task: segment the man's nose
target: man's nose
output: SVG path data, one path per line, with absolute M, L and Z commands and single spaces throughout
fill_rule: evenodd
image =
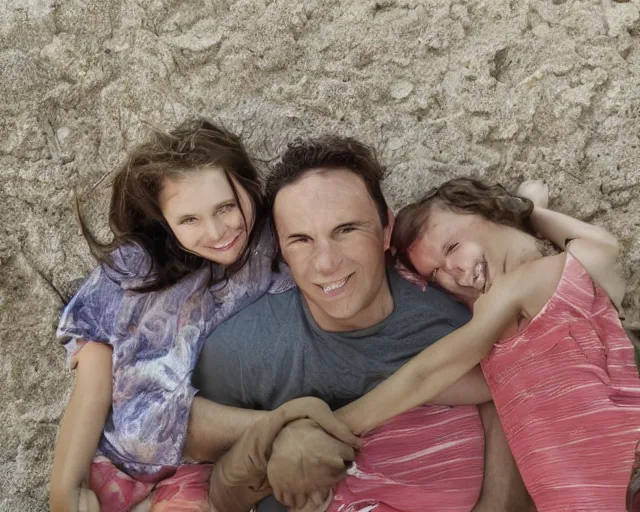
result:
M 326 274 L 331 274 L 338 268 L 342 260 L 339 250 L 331 241 L 319 241 L 317 244 L 314 259 L 315 268 L 319 273 Z

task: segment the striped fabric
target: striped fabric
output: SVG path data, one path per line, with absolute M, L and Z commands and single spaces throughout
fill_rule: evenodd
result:
M 531 323 L 516 335 L 497 344 L 482 365 L 511 448 L 524 480 L 539 512 L 623 512 L 636 443 L 640 437 L 640 381 L 634 362 L 634 350 L 607 295 L 595 284 L 579 261 L 568 253 L 564 272 L 555 294 Z
M 347 477 L 337 487 L 333 501 L 328 510 L 334 512 L 429 512 L 470 512 L 479 497 L 483 478 L 484 434 L 477 407 L 473 406 L 456 407 L 436 406 L 423 406 L 404 413 L 369 433 L 364 440 L 364 445 Z

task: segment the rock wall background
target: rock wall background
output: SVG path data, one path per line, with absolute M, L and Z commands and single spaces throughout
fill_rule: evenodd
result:
M 55 435 L 72 380 L 54 336 L 59 309 L 93 265 L 74 218 L 71 188 L 76 187 L 91 221 L 103 234 L 108 197 L 108 174 L 149 123 L 168 128 L 190 115 L 207 115 L 242 133 L 257 154 L 269 159 L 293 136 L 331 132 L 354 135 L 378 146 L 391 171 L 385 187 L 394 209 L 413 199 L 431 185 L 457 175 L 472 175 L 514 186 L 523 178 L 545 178 L 551 186 L 554 207 L 611 229 L 620 238 L 629 290 L 626 300 L 629 327 L 640 330 L 640 1 L 580 0 L 241 0 L 5 0 L 0 7 L 0 333 L 0 402 L 0 511 L 45 511 L 49 467 Z

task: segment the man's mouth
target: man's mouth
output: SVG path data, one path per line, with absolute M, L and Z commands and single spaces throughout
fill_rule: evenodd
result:
M 339 280 L 324 284 L 320 284 L 316 285 L 323 289 L 323 293 L 334 295 L 339 293 L 346 285 L 353 273 L 344 278 Z

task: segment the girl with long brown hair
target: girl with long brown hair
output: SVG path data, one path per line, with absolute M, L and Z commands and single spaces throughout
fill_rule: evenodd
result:
M 135 147 L 115 174 L 108 220 L 114 240 L 101 244 L 81 220 L 82 231 L 100 265 L 88 278 L 64 309 L 58 328 L 58 337 L 65 345 L 71 366 L 76 370 L 75 386 L 64 416 L 54 456 L 50 499 L 51 511 L 128 511 L 146 500 L 145 510 L 209 510 L 208 490 L 211 465 L 185 464 L 187 430 L 195 393 L 190 380 L 204 339 L 221 322 L 268 291 L 275 293 L 293 285 L 286 275 L 271 274 L 274 243 L 264 207 L 261 172 L 238 136 L 206 120 L 189 120 L 168 133 L 155 132 L 150 139 Z M 276 432 L 283 415 L 256 411 L 237 411 L 247 428 L 266 420 L 266 427 Z M 242 432 L 225 432 L 228 448 Z M 288 406 L 286 417 L 295 416 L 302 402 Z M 228 408 L 219 405 L 220 415 L 229 414 Z M 299 413 L 314 416 L 314 410 Z

